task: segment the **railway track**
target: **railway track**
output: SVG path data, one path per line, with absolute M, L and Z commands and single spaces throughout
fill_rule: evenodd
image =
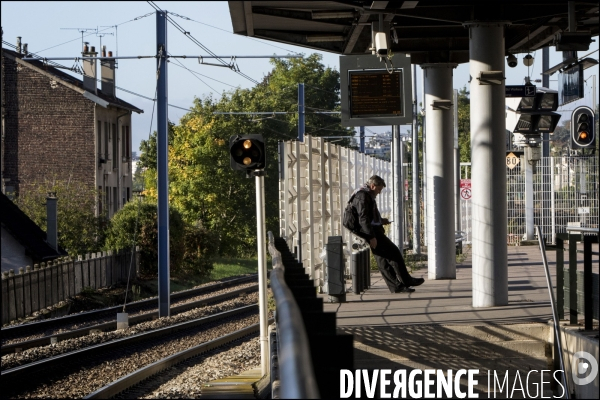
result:
M 153 398 L 157 396 L 163 397 L 169 392 L 177 391 L 186 397 L 192 397 L 200 393 L 202 384 L 211 379 L 200 373 L 205 365 L 207 357 L 200 357 L 211 351 L 225 347 L 225 351 L 233 348 L 238 354 L 244 350 L 248 350 L 250 354 L 244 354 L 245 358 L 254 360 L 256 364 L 242 365 L 242 367 L 258 366 L 260 350 L 260 344 L 256 339 L 252 344 L 251 339 L 255 338 L 259 332 L 260 328 L 258 323 L 236 331 L 162 359 L 135 371 L 126 376 L 107 385 L 84 397 L 84 399 L 97 399 L 114 397 L 121 398 Z M 222 371 L 222 361 L 218 368 L 221 375 L 225 375 Z M 191 382 L 186 387 L 182 388 L 182 382 Z M 235 373 L 243 372 L 238 368 Z M 272 318 L 269 323 L 273 322 Z
M 22 351 L 29 348 L 50 344 L 54 342 L 89 334 L 89 330 L 104 331 L 116 328 L 116 314 L 122 311 L 122 305 L 108 308 L 32 323 L 17 325 L 1 329 L 2 341 L 1 354 L 5 355 L 17 351 Z M 197 307 L 202 303 L 211 304 L 227 298 L 227 293 L 223 293 L 223 296 L 203 297 L 217 291 L 228 291 L 229 288 L 257 281 L 256 275 L 249 276 L 216 283 L 197 288 L 171 294 L 172 313 L 178 313 L 190 308 Z M 157 297 L 130 303 L 125 308 L 131 320 L 139 322 L 147 320 L 139 315 L 146 314 L 150 318 L 157 318 Z M 232 297 L 240 294 L 230 292 Z M 191 303 L 197 303 L 193 305 L 185 306 Z
M 2 371 L 1 376 L 3 382 L 11 382 L 4 386 L 2 397 L 14 398 L 23 397 L 49 397 L 53 398 L 74 397 L 81 398 L 97 391 L 115 381 L 119 380 L 144 367 L 152 369 L 151 365 L 163 359 L 168 358 L 192 348 L 197 348 L 196 355 L 253 333 L 253 328 L 239 332 L 232 336 L 231 333 L 258 323 L 257 295 L 254 293 L 243 298 L 237 298 L 229 301 L 230 310 L 162 327 L 108 342 L 91 346 Z M 172 316 L 149 322 L 156 324 L 174 322 Z M 227 335 L 227 339 L 219 339 Z M 198 310 L 193 310 L 187 313 L 192 313 Z M 253 303 L 249 305 L 240 303 Z

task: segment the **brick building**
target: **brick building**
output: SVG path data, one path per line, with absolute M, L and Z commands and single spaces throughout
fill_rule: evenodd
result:
M 97 202 L 96 212 L 110 217 L 132 197 L 131 122 L 132 112 L 142 113 L 143 111 L 115 96 L 115 60 L 104 60 L 100 61 L 101 75 L 101 90 L 97 86 L 97 60 L 88 59 L 97 56 L 93 46 L 88 51 L 87 44 L 82 55 L 84 76 L 82 80 L 68 74 L 40 60 L 24 60 L 25 56 L 18 43 L 16 51 L 2 48 L 2 166 L 2 192 L 10 196 L 16 193 L 24 193 L 33 184 L 55 180 L 78 182 L 101 193 Z

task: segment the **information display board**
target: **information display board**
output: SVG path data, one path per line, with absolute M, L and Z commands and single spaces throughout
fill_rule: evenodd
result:
M 342 126 L 379 126 L 412 124 L 411 97 L 411 69 L 410 58 L 403 54 L 396 54 L 392 59 L 393 69 L 382 61 L 376 55 L 346 56 L 340 56 Z
M 349 103 L 350 111 L 350 118 L 371 117 L 382 117 L 403 116 L 404 112 L 403 95 L 402 97 L 403 85 L 402 70 L 391 73 L 385 70 L 361 70 L 357 71 L 349 71 L 350 95 Z

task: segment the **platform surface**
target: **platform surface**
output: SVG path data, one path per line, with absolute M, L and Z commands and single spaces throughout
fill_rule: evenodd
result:
M 552 318 L 552 312 L 541 253 L 538 246 L 508 246 L 508 305 L 475 309 L 472 305 L 472 252 L 467 248 L 462 261 L 456 265 L 456 279 L 448 280 L 428 280 L 427 265 L 420 269 L 412 272 L 412 277 L 424 277 L 426 282 L 411 293 L 390 293 L 378 271 L 371 271 L 371 287 L 358 295 L 348 292 L 344 303 L 329 303 L 327 294 L 321 295 L 324 299 L 324 310 L 337 313 L 337 327 L 414 325 L 418 324 L 446 324 L 450 325 L 488 323 L 498 324 L 513 323 L 546 322 Z M 547 250 L 547 254 L 553 285 L 556 285 L 556 251 Z M 598 255 L 593 255 L 592 260 L 592 271 L 598 274 Z M 578 269 L 583 270 L 583 254 L 578 254 Z M 568 265 L 568 252 L 565 250 L 565 264 Z M 598 244 L 594 244 L 592 250 L 598 253 Z M 352 282 L 347 282 L 348 288 Z

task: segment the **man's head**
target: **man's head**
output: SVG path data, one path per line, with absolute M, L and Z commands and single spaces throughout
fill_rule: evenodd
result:
M 374 193 L 376 197 L 386 186 L 385 181 L 380 177 L 376 175 L 372 175 L 367 182 L 367 185 L 372 193 Z

